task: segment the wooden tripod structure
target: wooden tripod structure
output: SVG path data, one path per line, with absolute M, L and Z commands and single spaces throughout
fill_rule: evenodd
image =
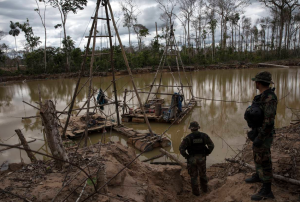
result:
M 172 24 L 169 38 L 167 41 L 162 58 L 161 59 L 158 67 L 153 81 L 150 87 L 146 101 L 146 104 L 150 96 L 150 94 L 153 94 L 157 95 L 160 93 L 158 92 L 160 87 L 177 87 L 179 92 L 183 95 L 184 95 L 183 87 L 188 87 L 192 96 L 192 100 L 194 97 L 191 85 L 186 73 L 184 65 L 181 58 L 179 49 L 177 45 L 177 44 L 173 30 L 173 26 Z M 162 70 L 168 58 L 168 56 L 175 56 L 178 73 L 180 85 L 178 86 L 167 86 L 161 85 L 162 77 Z M 186 86 L 183 85 L 180 70 L 180 66 L 181 66 L 186 79 L 188 85 Z M 160 80 L 158 85 L 155 82 L 160 71 Z M 152 93 L 153 86 L 158 86 L 156 93 Z M 171 70 L 171 68 L 169 64 L 168 65 L 169 67 L 173 78 L 175 82 L 175 78 Z
M 100 54 L 95 55 L 96 39 L 100 37 L 108 37 L 110 46 L 110 54 L 105 55 L 110 55 L 110 62 L 112 70 L 113 77 L 113 81 L 114 95 L 115 101 L 111 104 L 115 104 L 117 117 L 117 122 L 119 126 L 120 124 L 119 111 L 119 107 L 117 98 L 117 94 L 115 78 L 114 59 L 112 41 L 110 22 L 111 21 L 113 22 L 113 26 L 119 42 L 122 52 L 123 57 L 134 88 L 137 97 L 141 107 L 142 111 L 144 111 L 144 109 L 139 95 L 135 84 L 133 78 L 131 70 L 120 38 L 116 24 L 114 18 L 111 6 L 109 0 L 97 0 L 95 14 L 92 18 L 93 20 L 92 26 L 89 35 L 85 37 L 89 39 L 88 40 L 85 52 L 83 56 L 83 61 L 81 65 L 81 68 L 79 76 L 74 92 L 70 106 L 68 110 L 68 114 L 66 122 L 64 128 L 62 136 L 65 138 L 66 131 L 68 126 L 76 97 L 81 79 L 83 75 L 87 59 L 87 56 L 91 56 L 89 82 L 89 86 L 87 106 L 86 124 L 85 133 L 85 145 L 87 145 L 88 128 L 87 126 L 90 120 L 89 109 L 90 111 L 90 102 L 92 87 L 93 68 L 95 59 L 95 56 L 102 55 Z M 102 20 L 106 21 L 108 33 L 108 35 L 104 36 L 97 36 L 97 28 L 98 20 Z M 98 13 L 100 7 L 104 7 L 106 18 L 99 17 Z M 153 133 L 150 124 L 146 115 L 144 117 L 151 135 L 153 137 Z M 93 53 L 89 54 L 89 49 L 92 38 L 93 40 L 92 52 Z

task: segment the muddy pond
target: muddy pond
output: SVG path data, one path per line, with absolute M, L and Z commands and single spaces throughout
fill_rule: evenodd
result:
M 300 109 L 300 68 L 295 68 L 285 69 L 279 68 L 236 70 L 210 70 L 187 73 L 187 77 L 192 83 L 192 89 L 195 96 L 201 98 L 231 101 L 238 101 L 242 103 L 204 100 L 198 102 L 198 106 L 192 110 L 180 124 L 172 126 L 165 135 L 172 140 L 172 146 L 165 149 L 179 157 L 179 159 L 184 160 L 179 151 L 179 146 L 182 139 L 190 133 L 188 126 L 191 121 L 199 121 L 201 128 L 200 130 L 208 134 L 215 144 L 215 148 L 211 155 L 207 158 L 207 166 L 216 163 L 223 162 L 225 158 L 229 158 L 235 155 L 242 147 L 246 139 L 246 135 L 247 125 L 243 117 L 245 109 L 251 104 L 246 101 L 251 101 L 257 93 L 252 78 L 260 71 L 267 70 L 272 73 L 277 95 L 279 100 L 276 119 L 276 127 L 282 127 L 288 125 L 293 118 L 291 110 L 286 107 Z M 24 100 L 34 105 L 39 101 L 38 85 L 40 85 L 42 95 L 42 99 L 52 99 L 56 104 L 57 110 L 63 110 L 71 100 L 77 79 L 59 79 L 55 80 L 26 81 L 18 83 L 0 84 L 0 142 L 13 145 L 20 143 L 14 129 L 21 129 L 27 140 L 38 139 L 30 145 L 31 149 L 47 152 L 49 150 L 45 144 L 41 121 L 39 118 L 22 120 L 21 117 L 34 116 L 38 115 L 38 111 L 22 102 Z M 30 162 L 25 152 L 14 149 L 10 149 L 0 153 L 0 165 L 7 160 L 10 163 L 23 161 Z M 117 76 L 117 82 L 118 100 L 123 101 L 124 89 L 133 89 L 129 76 Z M 142 91 L 147 91 L 146 85 L 150 85 L 154 77 L 154 74 L 138 74 L 134 75 L 137 88 L 146 88 Z M 93 88 L 105 90 L 111 83 L 112 77 L 95 77 L 93 80 Z M 162 80 L 162 85 L 176 85 L 179 79 L 177 73 L 163 73 Z M 106 136 L 106 141 L 119 141 L 126 146 L 126 138 L 112 131 L 107 131 Z M 164 123 L 151 123 L 151 127 L 155 133 L 160 134 L 166 130 L 169 125 Z M 86 86 L 78 96 L 75 107 L 77 108 L 83 105 L 86 99 L 88 91 Z M 147 125 L 138 123 L 123 123 L 125 125 L 138 130 L 147 130 Z M 138 102 L 133 93 L 126 96 L 132 100 L 128 103 L 130 107 L 137 107 Z M 144 154 L 140 158 L 141 160 L 149 158 L 159 154 L 158 149 Z M 177 88 L 160 88 L 159 92 L 170 93 L 178 92 Z M 90 137 L 92 143 L 97 143 L 101 138 L 101 134 L 92 134 Z M 115 112 L 115 106 L 106 106 L 104 110 L 106 114 L 111 114 Z M 163 95 L 159 96 L 165 99 L 166 105 L 170 104 L 171 96 Z M 113 89 L 111 86 L 105 94 L 109 97 L 113 97 Z M 161 162 L 170 161 L 163 157 L 154 161 Z M 186 98 L 190 98 L 189 90 L 185 89 Z M 147 94 L 141 94 L 142 101 L 146 99 Z M 84 78 L 81 82 L 82 85 L 88 78 Z M 183 85 L 188 84 L 183 78 Z M 38 155 L 39 159 L 45 158 Z

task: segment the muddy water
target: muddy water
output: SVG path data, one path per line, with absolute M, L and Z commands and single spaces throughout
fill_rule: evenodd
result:
M 31 119 L 21 120 L 21 117 L 38 115 L 36 109 L 22 103 L 22 99 L 34 105 L 39 100 L 38 89 L 38 85 L 41 85 L 42 99 L 51 99 L 55 101 L 58 110 L 63 110 L 67 103 L 71 101 L 72 93 L 76 83 L 76 79 L 59 79 L 57 80 L 29 81 L 24 83 L 5 84 L 1 84 L 0 89 L 0 141 L 7 144 L 18 144 L 19 140 L 14 133 L 14 129 L 21 129 L 28 140 L 32 138 L 37 138 L 36 141 L 30 144 L 31 148 L 43 152 L 48 152 L 48 148 L 46 147 L 40 119 L 35 118 Z M 247 125 L 243 118 L 244 111 L 250 104 L 246 103 L 222 102 L 217 101 L 203 100 L 181 123 L 172 127 L 166 134 L 172 141 L 172 147 L 166 149 L 183 160 L 179 153 L 179 146 L 182 138 L 189 134 L 188 126 L 191 121 L 198 121 L 201 126 L 201 130 L 208 134 L 215 144 L 215 149 L 208 158 L 207 162 L 208 166 L 214 163 L 223 162 L 224 158 L 228 158 L 235 155 L 245 142 Z M 252 69 L 248 70 L 211 70 L 188 73 L 188 78 L 192 81 L 193 87 L 193 91 L 196 97 L 205 98 L 210 98 L 218 100 L 251 101 L 257 92 L 251 79 L 255 74 L 264 69 Z M 279 99 L 285 97 L 279 101 L 276 120 L 276 127 L 281 127 L 289 124 L 292 118 L 292 113 L 286 106 L 293 108 L 299 108 L 300 102 L 300 69 L 296 68 L 284 69 L 275 68 L 277 69 L 267 69 L 272 73 L 276 89 L 276 93 Z M 16 149 L 11 149 L 0 153 L 0 164 L 5 161 L 14 162 L 20 162 L 21 157 L 27 163 L 28 159 L 24 152 L 20 152 Z M 117 79 L 118 99 L 123 100 L 123 92 L 125 88 L 133 89 L 128 76 L 123 77 L 119 76 Z M 134 75 L 136 84 L 138 88 L 143 88 L 151 83 L 154 74 L 144 74 L 142 75 Z M 98 77 L 93 79 L 93 84 L 96 89 L 100 88 L 105 89 L 110 85 L 112 78 L 108 77 L 102 78 Z M 162 85 L 176 85 L 178 78 L 178 74 L 174 72 L 175 82 L 170 72 L 162 74 Z M 113 132 L 108 131 L 105 137 L 106 141 L 120 141 L 126 145 L 126 138 Z M 80 107 L 85 102 L 87 95 L 87 88 L 84 88 L 77 98 L 76 103 L 76 108 Z M 167 129 L 168 124 L 151 123 L 154 132 L 160 134 Z M 148 129 L 145 124 L 124 123 L 128 126 L 141 131 Z M 127 100 L 133 98 L 128 104 L 132 107 L 138 103 L 135 96 L 129 93 Z M 92 143 L 98 142 L 103 137 L 99 134 L 90 135 Z M 158 154 L 157 150 L 142 155 L 141 159 L 146 159 Z M 177 88 L 161 88 L 160 92 L 172 93 L 177 91 Z M 105 107 L 105 113 L 110 114 L 115 112 L 114 106 Z M 170 101 L 170 96 L 160 96 L 166 100 L 166 106 Z M 107 95 L 113 97 L 112 88 L 108 88 Z M 146 94 L 141 94 L 142 101 L 146 99 Z M 191 97 L 187 89 L 186 89 L 186 98 Z M 166 161 L 165 157 L 155 161 Z M 83 84 L 87 79 L 84 78 L 81 83 Z M 183 79 L 184 86 L 187 80 Z M 37 158 L 43 158 L 41 155 Z M 181 73 L 181 77 L 185 76 Z

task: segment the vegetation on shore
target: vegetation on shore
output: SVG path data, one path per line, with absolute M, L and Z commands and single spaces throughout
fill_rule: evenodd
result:
M 235 61 L 256 63 L 266 61 L 299 57 L 300 51 L 300 29 L 299 25 L 300 19 L 299 5 L 296 0 L 288 1 L 283 0 L 280 5 L 274 0 L 258 0 L 271 15 L 257 19 L 254 24 L 251 18 L 243 16 L 246 7 L 250 5 L 250 0 L 231 0 L 224 2 L 220 0 L 216 1 L 212 0 L 155 0 L 161 11 L 161 19 L 163 23 L 158 34 L 154 36 L 148 46 L 143 42 L 149 35 L 149 29 L 140 23 L 139 14 L 134 0 L 127 0 L 120 2 L 122 13 L 120 22 L 128 29 L 129 43 L 126 49 L 131 68 L 157 67 L 162 56 L 171 31 L 183 30 L 183 36 L 176 35 L 182 60 L 185 65 L 205 65 L 231 62 Z M 45 34 L 45 42 L 40 41 L 40 37 L 35 35 L 28 19 L 23 23 L 10 21 L 8 31 L 0 31 L 0 39 L 9 34 L 16 39 L 21 34 L 25 35 L 26 42 L 24 50 L 17 47 L 17 42 L 13 48 L 0 41 L 0 75 L 6 75 L 31 74 L 75 72 L 80 69 L 85 50 L 75 47 L 75 41 L 66 32 L 67 20 L 68 13 L 76 14 L 78 10 L 83 10 L 87 4 L 87 0 L 76 0 L 69 4 L 64 1 L 48 0 L 36 1 L 37 8 L 33 10 L 39 15 Z M 61 17 L 61 23 L 51 28 L 45 26 L 46 10 L 47 5 L 59 10 Z M 48 30 L 62 28 L 63 34 L 62 47 L 51 47 L 46 44 Z M 96 58 L 94 65 L 94 72 L 110 71 L 109 56 L 103 55 Z M 125 67 L 119 46 L 115 43 L 114 54 L 115 66 L 117 70 L 123 70 Z M 176 66 L 175 57 L 171 57 L 166 61 L 165 66 Z M 132 33 L 136 34 L 138 43 L 134 47 L 130 37 Z M 96 53 L 109 53 L 108 49 L 104 47 L 99 47 Z M 91 58 L 88 57 L 87 67 Z M 221 33 L 218 39 L 217 31 Z M 17 71 L 12 71 L 13 66 Z

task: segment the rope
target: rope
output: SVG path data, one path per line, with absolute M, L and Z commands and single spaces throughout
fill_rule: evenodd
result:
M 220 98 L 220 100 L 209 98 L 194 97 L 197 99 L 209 100 L 214 101 L 226 102 L 235 103 L 242 103 L 240 104 L 248 103 L 252 103 L 252 101 L 241 101 L 227 100 L 221 100 Z M 279 99 L 278 98 L 278 102 L 281 100 L 286 98 L 290 93 L 290 90 L 286 95 Z

